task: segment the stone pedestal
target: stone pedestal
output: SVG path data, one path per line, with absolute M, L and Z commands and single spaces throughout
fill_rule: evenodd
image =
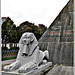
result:
M 42 65 L 37 68 L 39 69 L 31 70 L 30 72 L 26 73 L 18 73 L 17 69 L 16 71 L 8 72 L 2 71 L 2 75 L 35 75 L 40 72 L 44 70 L 53 64 L 51 63 L 53 62 L 49 62 L 45 64 L 42 64 Z

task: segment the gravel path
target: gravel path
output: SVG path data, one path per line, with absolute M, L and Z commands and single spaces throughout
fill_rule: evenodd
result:
M 2 65 L 9 64 L 16 61 L 16 59 L 12 59 L 10 60 L 2 61 Z

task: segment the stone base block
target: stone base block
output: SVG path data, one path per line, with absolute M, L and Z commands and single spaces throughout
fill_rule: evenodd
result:
M 37 68 L 39 69 L 31 70 L 30 72 L 26 73 L 18 73 L 17 69 L 16 71 L 8 72 L 2 71 L 2 75 L 35 75 L 40 72 L 44 70 L 53 64 L 51 63 L 53 62 L 49 62 L 45 64 L 42 64 L 42 65 Z

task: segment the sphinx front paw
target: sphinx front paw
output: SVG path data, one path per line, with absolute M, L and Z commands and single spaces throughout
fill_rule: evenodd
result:
M 30 71 L 38 68 L 37 64 L 33 62 L 30 62 L 26 64 L 19 68 L 18 71 L 20 73 L 26 73 Z
M 4 71 L 9 71 L 7 72 L 17 70 L 21 65 L 20 61 L 17 61 L 13 63 L 4 67 Z
M 4 71 L 10 71 L 10 70 L 12 66 L 7 65 L 7 66 L 4 67 Z
M 18 72 L 21 73 L 26 73 L 26 71 L 25 66 L 24 68 L 23 66 L 19 68 Z

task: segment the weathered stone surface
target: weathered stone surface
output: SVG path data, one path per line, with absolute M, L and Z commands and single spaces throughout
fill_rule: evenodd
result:
M 73 22 L 73 0 L 70 0 L 64 8 L 59 14 L 54 21 L 42 36 L 39 40 L 39 43 L 41 43 L 40 46 L 41 48 L 39 49 L 44 50 L 46 44 L 47 45 L 48 44 L 47 48 L 49 52 L 50 58 L 50 62 L 51 60 L 54 64 L 58 64 L 69 65 L 73 66 L 73 60 L 74 46 L 73 47 L 74 43 L 74 42 L 73 38 L 74 40 L 73 27 L 74 27 Z
M 2 75 L 35 75 L 40 72 L 41 72 L 47 68 L 52 65 L 52 62 L 47 62 L 49 63 L 43 64 L 42 65 L 37 68 L 39 69 L 31 70 L 30 72 L 26 73 L 18 73 L 18 71 L 17 70 L 12 72 L 8 72 L 2 71 Z
M 74 67 L 68 66 L 54 66 L 51 71 L 48 72 L 47 75 L 74 75 Z

